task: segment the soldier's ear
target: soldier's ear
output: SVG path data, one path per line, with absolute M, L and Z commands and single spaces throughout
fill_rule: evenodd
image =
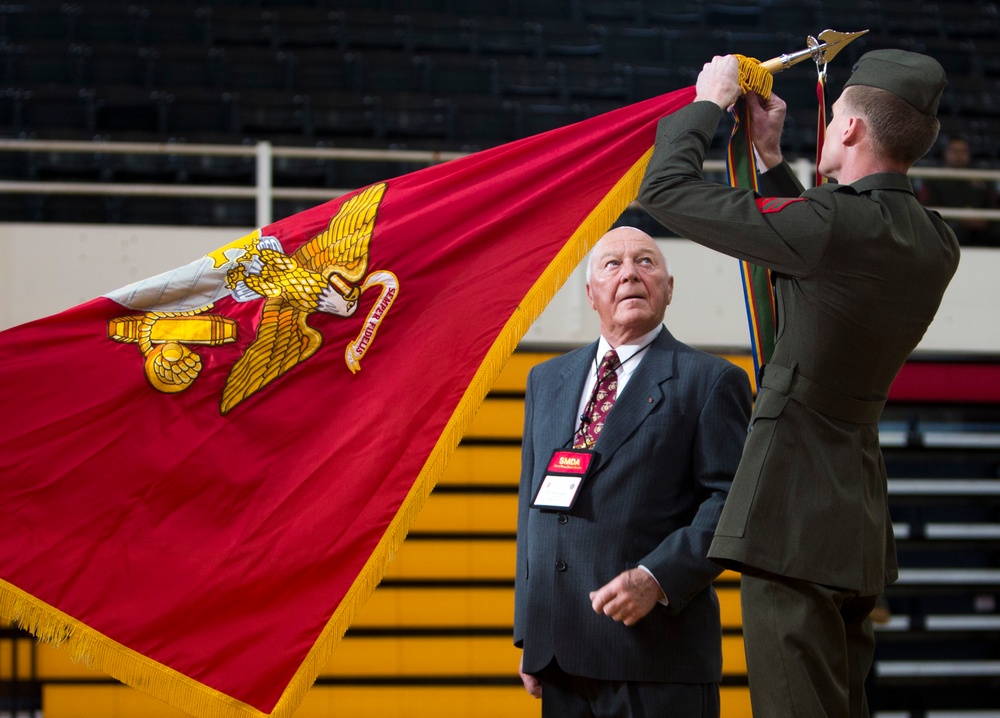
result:
M 841 138 L 843 146 L 851 146 L 856 144 L 867 135 L 868 128 L 863 118 L 856 115 L 850 115 L 845 123 Z

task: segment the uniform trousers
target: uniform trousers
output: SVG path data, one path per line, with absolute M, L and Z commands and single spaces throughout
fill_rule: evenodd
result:
M 717 683 L 682 684 L 678 683 L 610 681 L 569 675 L 554 660 L 536 676 L 542 684 L 542 718 L 719 718 L 719 687 Z
M 865 679 L 872 665 L 874 649 L 874 634 L 869 616 L 878 596 L 862 596 L 855 592 L 746 569 L 741 580 L 742 618 L 753 718 L 867 718 L 869 714 L 864 688 Z

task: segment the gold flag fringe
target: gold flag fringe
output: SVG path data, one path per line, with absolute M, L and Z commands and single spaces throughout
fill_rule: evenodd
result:
M 35 635 L 40 640 L 66 649 L 73 660 L 102 671 L 125 684 L 149 694 L 199 718 L 290 718 L 330 658 L 345 632 L 381 580 L 391 560 L 403 542 L 413 522 L 444 471 L 446 465 L 521 338 L 593 246 L 635 198 L 652 152 L 651 147 L 620 179 L 596 207 L 588 215 L 531 288 L 495 340 L 395 516 L 363 568 L 269 715 L 176 671 L 121 644 L 0 578 L 0 616 Z
M 39 640 L 65 649 L 73 660 L 99 670 L 124 683 L 196 716 L 226 718 L 266 718 L 266 714 L 246 704 L 190 678 L 123 645 L 0 578 L 0 616 L 36 636 Z

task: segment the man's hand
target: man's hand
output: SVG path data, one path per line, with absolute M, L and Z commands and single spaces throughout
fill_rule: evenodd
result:
M 528 693 L 534 698 L 539 699 L 542 697 L 542 687 L 540 682 L 534 675 L 523 673 L 523 652 L 522 654 L 518 671 L 525 688 Z
M 625 571 L 599 589 L 589 594 L 595 612 L 602 613 L 627 626 L 632 626 L 648 614 L 664 596 L 662 591 L 656 580 L 649 573 L 639 568 Z
M 739 83 L 738 69 L 739 65 L 737 58 L 731 55 L 725 56 L 715 56 L 711 62 L 705 64 L 697 79 L 695 101 L 712 101 L 724 110 L 736 102 L 742 93 Z
M 780 140 L 786 114 L 786 103 L 773 92 L 766 101 L 754 92 L 746 94 L 746 104 L 750 126 L 751 140 L 757 153 L 762 170 L 770 169 L 781 163 L 782 159 Z

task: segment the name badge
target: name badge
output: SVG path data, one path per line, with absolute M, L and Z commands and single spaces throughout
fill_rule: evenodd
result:
M 559 510 L 566 511 L 572 509 L 584 481 L 597 461 L 597 454 L 593 451 L 581 449 L 555 450 L 546 469 L 546 473 L 530 507 L 545 510 Z

